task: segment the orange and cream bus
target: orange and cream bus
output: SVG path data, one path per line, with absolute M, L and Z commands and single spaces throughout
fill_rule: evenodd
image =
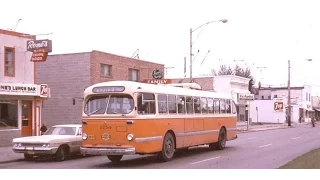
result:
M 208 144 L 210 149 L 224 149 L 226 145 L 226 141 L 237 138 L 237 113 L 235 105 L 230 95 L 215 92 L 205 91 L 170 85 L 158 85 L 127 81 L 112 81 L 93 85 L 85 89 L 84 94 L 84 105 L 82 117 L 82 142 L 81 153 L 84 155 L 106 155 L 111 162 L 119 162 L 124 155 L 141 154 L 157 154 L 161 161 L 168 161 L 173 159 L 175 151 L 181 150 L 185 150 L 189 147 Z

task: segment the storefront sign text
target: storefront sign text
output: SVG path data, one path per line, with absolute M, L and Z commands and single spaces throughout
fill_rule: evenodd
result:
M 142 83 L 155 84 L 171 84 L 172 82 L 172 80 L 170 79 L 147 79 L 141 82 L 144 82 Z
M 238 94 L 238 100 L 241 101 L 239 100 L 248 101 L 253 101 L 254 99 L 254 94 Z

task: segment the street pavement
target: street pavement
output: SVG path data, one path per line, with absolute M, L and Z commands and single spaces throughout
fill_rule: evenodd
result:
M 56 162 L 52 160 L 37 160 L 29 162 L 22 160 L 23 155 L 19 154 L 21 158 L 17 161 L 0 162 L 0 169 L 53 169 L 106 169 L 110 168 L 123 169 L 127 168 L 134 169 L 138 168 L 141 169 L 274 169 L 309 151 L 320 147 L 320 125 L 313 128 L 309 125 L 302 125 L 290 128 L 242 133 L 238 135 L 238 139 L 227 142 L 227 149 L 220 151 L 210 151 L 207 146 L 202 146 L 190 149 L 185 153 L 178 153 L 173 161 L 162 163 L 157 162 L 156 156 L 140 156 L 136 155 L 132 156 L 125 156 L 120 164 L 116 165 L 111 164 L 107 157 L 100 156 L 90 157 L 75 157 L 63 162 Z

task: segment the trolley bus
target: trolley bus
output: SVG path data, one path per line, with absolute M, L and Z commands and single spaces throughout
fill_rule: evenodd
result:
M 82 139 L 81 153 L 84 155 L 96 155 L 107 156 L 111 162 L 118 162 L 122 160 L 123 155 L 143 154 L 157 154 L 160 160 L 165 161 L 169 161 L 173 159 L 176 151 L 189 149 L 189 147 L 208 144 L 210 149 L 216 149 L 221 150 L 225 148 L 226 142 L 237 138 L 237 113 L 235 104 L 230 95 L 220 93 L 170 85 L 160 85 L 150 84 L 128 81 L 112 81 L 95 84 L 85 89 L 84 94 L 84 100 L 82 116 Z

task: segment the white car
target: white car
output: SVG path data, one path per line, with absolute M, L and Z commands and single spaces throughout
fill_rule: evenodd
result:
M 61 161 L 65 160 L 68 155 L 80 154 L 80 148 L 82 140 L 82 124 L 69 124 L 67 125 L 57 125 L 53 126 L 46 131 L 43 136 L 32 136 L 17 138 L 13 139 L 12 144 L 13 142 L 13 151 L 17 153 L 24 153 L 24 158 L 27 160 L 31 160 L 35 156 L 53 156 L 56 160 Z

